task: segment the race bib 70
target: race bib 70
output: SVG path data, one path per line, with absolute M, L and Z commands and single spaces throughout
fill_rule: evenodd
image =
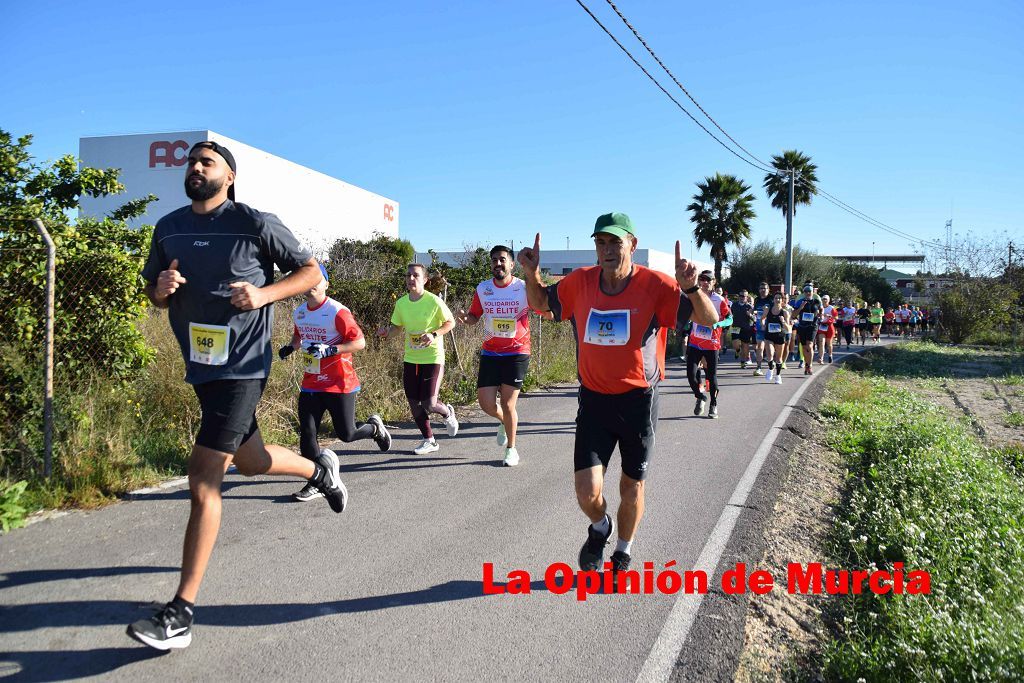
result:
M 628 343 L 630 336 L 630 312 L 626 309 L 604 311 L 592 308 L 588 316 L 583 339 L 584 343 L 606 346 L 623 346 Z

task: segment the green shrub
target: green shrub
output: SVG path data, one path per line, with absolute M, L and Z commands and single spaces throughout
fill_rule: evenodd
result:
M 825 679 L 846 681 L 969 680 L 1012 680 L 1024 673 L 1024 508 L 1024 490 L 1007 465 L 1005 456 L 982 446 L 967 426 L 950 420 L 941 409 L 879 378 L 863 378 L 844 370 L 837 373 L 821 412 L 830 421 L 829 444 L 843 455 L 850 475 L 832 537 L 833 552 L 842 567 L 891 569 L 896 561 L 931 573 L 931 595 L 853 595 L 841 598 L 835 625 L 838 633 L 825 651 Z
M 23 480 L 15 483 L 8 483 L 0 482 L 0 527 L 4 533 L 14 528 L 24 526 L 27 509 L 22 505 L 20 500 L 28 484 L 29 483 Z

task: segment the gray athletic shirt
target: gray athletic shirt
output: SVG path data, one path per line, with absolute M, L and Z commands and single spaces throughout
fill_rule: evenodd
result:
M 155 284 L 160 272 L 167 269 L 172 260 L 178 259 L 178 270 L 187 281 L 169 299 L 169 320 L 186 362 L 186 383 L 196 384 L 225 379 L 257 379 L 268 377 L 272 359 L 270 340 L 273 321 L 273 305 L 268 305 L 256 310 L 244 311 L 231 304 L 229 283 L 246 281 L 260 288 L 274 282 L 274 264 L 284 273 L 293 271 L 308 262 L 313 256 L 275 216 L 229 200 L 209 214 L 199 216 L 188 205 L 170 213 L 158 220 L 142 275 L 150 285 Z M 208 364 L 191 360 L 190 324 L 228 326 L 227 359 L 223 364 Z

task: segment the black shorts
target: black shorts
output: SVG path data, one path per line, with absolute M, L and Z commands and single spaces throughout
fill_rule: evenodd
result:
M 234 454 L 258 429 L 255 412 L 266 384 L 267 379 L 237 379 L 217 380 L 192 386 L 201 405 L 201 423 L 195 444 L 225 453 Z
M 755 328 L 753 327 L 740 328 L 739 338 L 741 342 L 747 344 L 751 343 L 754 339 L 755 335 Z
M 765 340 L 774 345 L 780 345 L 785 344 L 786 340 L 785 336 L 781 333 L 770 333 L 765 335 Z
M 735 341 L 740 340 L 741 332 L 739 331 L 735 331 L 737 332 L 730 332 L 731 341 Z
M 506 356 L 494 356 L 481 354 L 480 358 L 477 388 L 496 387 L 503 385 L 511 386 L 517 389 L 521 389 L 529 367 L 530 356 L 525 354 Z
M 574 470 L 579 471 L 601 465 L 607 468 L 613 451 L 618 444 L 622 465 L 622 473 L 636 480 L 644 480 L 655 443 L 655 433 L 658 416 L 658 402 L 657 389 L 636 389 L 622 394 L 612 395 L 595 392 L 581 386 L 579 391 L 574 454 Z
M 816 326 L 810 326 L 806 327 L 798 327 L 797 330 L 801 343 L 809 343 L 813 341 L 816 333 Z

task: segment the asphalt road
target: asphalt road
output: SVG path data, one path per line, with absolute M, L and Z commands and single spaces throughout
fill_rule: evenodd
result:
M 161 655 L 127 638 L 124 627 L 173 596 L 188 508 L 187 488 L 181 484 L 92 512 L 80 512 L 41 522 L 0 537 L 0 679 L 41 681 L 96 678 L 107 680 L 266 680 L 270 679 L 389 680 L 637 680 L 678 596 L 598 594 L 579 602 L 574 591 L 560 596 L 545 589 L 544 571 L 556 561 L 574 565 L 588 523 L 576 505 L 571 483 L 576 388 L 566 387 L 525 395 L 520 402 L 520 467 L 503 469 L 493 421 L 477 411 L 461 410 L 462 430 L 453 440 L 439 430 L 440 452 L 422 458 L 410 454 L 420 435 L 410 423 L 395 431 L 393 451 L 381 455 L 370 441 L 355 448 L 337 445 L 351 506 L 338 516 L 321 500 L 298 504 L 289 498 L 302 482 L 228 474 L 221 532 L 197 605 L 193 642 L 187 650 Z M 633 548 L 634 568 L 649 560 L 659 570 L 672 560 L 680 571 L 693 567 L 756 450 L 793 394 L 808 380 L 798 369 L 787 370 L 783 386 L 769 385 L 728 359 L 721 368 L 720 419 L 696 418 L 682 363 L 672 362 L 662 389 L 658 443 L 648 480 L 646 513 Z M 483 595 L 483 563 L 493 563 L 497 581 L 516 569 L 531 576 L 530 594 Z M 610 507 L 617 508 L 619 464 L 615 455 L 608 473 Z

